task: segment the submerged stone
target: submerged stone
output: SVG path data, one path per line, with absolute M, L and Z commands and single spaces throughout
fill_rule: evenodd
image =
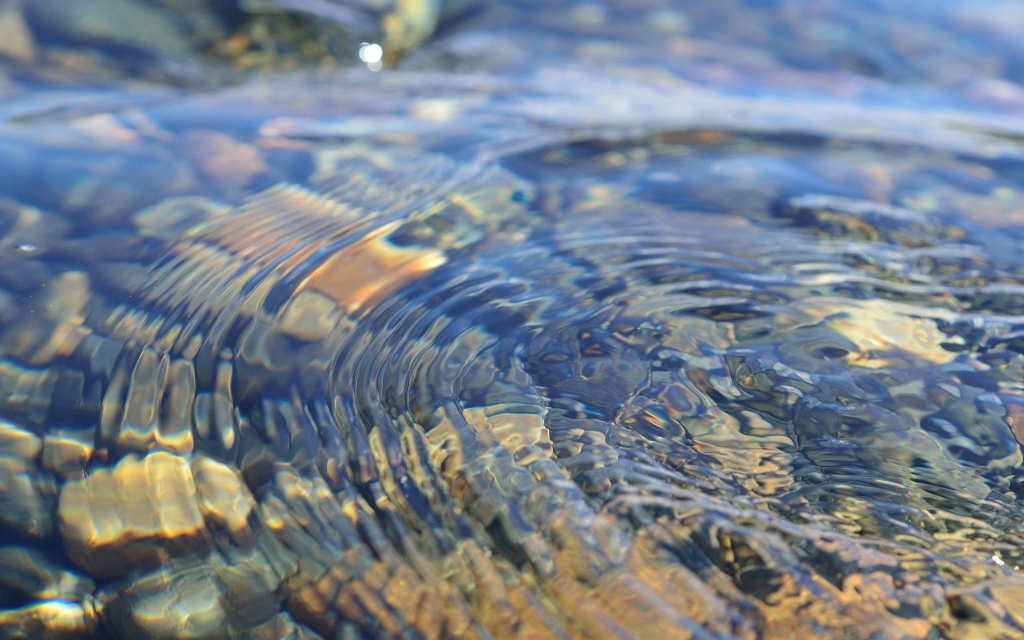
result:
M 228 638 L 227 615 L 222 598 L 222 589 L 212 568 L 201 565 L 180 567 L 169 567 L 134 582 L 105 605 L 103 612 L 104 620 L 119 636 L 144 640 L 168 640 L 175 638 L 194 640 L 219 640 Z
M 917 69 L 892 47 L 845 37 L 831 0 L 814 5 L 819 29 L 791 22 L 804 9 L 787 5 L 555 0 L 547 3 L 383 2 L 140 0 L 104 28 L 138 17 L 140 39 L 170 9 L 199 20 L 164 37 L 213 33 L 202 53 L 248 71 L 363 54 L 359 71 L 260 81 L 226 92 L 71 92 L 74 98 L 30 93 L 3 110 L 0 234 L 0 541 L 0 636 L 114 638 L 538 639 L 543 638 L 1015 638 L 1024 632 L 1018 571 L 1024 564 L 1024 254 L 1020 229 L 1024 171 L 1017 116 L 920 107 L 921 90 L 811 68 L 829 52 L 861 56 L 843 63 L 887 78 Z M 96 54 L 146 51 L 147 44 L 99 32 L 59 46 L 43 32 L 71 34 L 72 14 L 30 20 L 44 66 L 64 47 Z M 325 18 L 359 16 L 382 31 L 364 41 Z M 118 60 L 152 70 L 180 53 Z M 130 1 L 87 0 L 95 18 Z M 912 43 L 939 43 L 906 19 Z M 896 24 L 880 15 L 872 35 Z M 753 77 L 772 90 L 746 91 Z
M 26 605 L 18 609 L 0 611 L 0 636 L 6 639 L 17 640 L 80 640 L 92 637 L 97 628 L 97 616 L 90 602 L 78 603 L 61 600 L 54 600 Z
M 0 548 L 0 583 L 17 591 L 24 596 L 34 600 L 62 600 L 74 602 L 82 602 L 95 591 L 95 584 L 89 578 L 69 571 L 53 561 L 37 550 L 24 547 L 5 546 Z
M 206 545 L 203 517 L 196 500 L 195 482 L 187 463 L 180 457 L 162 452 L 155 452 L 144 457 L 128 455 L 111 468 L 98 468 L 83 479 L 68 482 L 62 487 L 58 509 L 61 536 L 70 559 L 94 576 L 104 578 L 122 577 L 137 568 L 156 566 L 173 556 L 202 550 Z
M 244 549 L 231 545 L 215 550 L 202 561 L 174 560 L 159 570 L 132 580 L 126 584 L 108 588 L 97 597 L 104 602 L 102 612 L 104 621 L 122 637 L 141 638 L 216 638 L 261 637 L 272 630 L 302 638 L 305 631 L 280 612 L 280 587 L 296 570 L 295 560 L 268 530 L 260 530 Z
M 249 516 L 255 506 L 255 502 L 236 469 L 202 456 L 196 456 L 191 464 L 197 488 L 197 499 L 199 507 L 207 523 L 224 528 L 236 535 L 249 526 Z
M 53 511 L 56 502 L 57 490 L 55 482 L 39 471 L 37 462 L 42 446 L 40 439 L 32 433 L 19 428 L 9 422 L 0 422 L 0 486 L 4 487 L 0 495 L 0 522 L 11 530 L 36 538 L 45 538 L 52 535 L 54 526 Z

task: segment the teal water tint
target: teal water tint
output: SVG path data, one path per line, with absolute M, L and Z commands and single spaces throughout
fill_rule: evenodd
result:
M 81 0 L 92 12 L 43 13 L 63 2 L 0 2 L 5 99 L 0 108 L 0 638 L 1016 638 L 1024 633 L 1024 130 L 1019 6 L 1011 2 L 537 3 L 206 2 Z

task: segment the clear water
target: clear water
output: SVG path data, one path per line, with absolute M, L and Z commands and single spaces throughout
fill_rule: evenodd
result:
M 525 3 L 445 13 L 435 35 L 387 70 L 355 60 L 344 70 L 269 71 L 243 81 L 224 70 L 215 89 L 166 72 L 223 63 L 191 53 L 151 53 L 59 38 L 62 30 L 22 9 L 43 53 L 10 73 L 0 137 L 0 636 L 67 638 L 794 638 L 1012 638 L 1024 635 L 1024 456 L 1024 94 L 1017 3 L 591 3 Z M 85 51 L 98 63 L 72 81 L 56 62 Z

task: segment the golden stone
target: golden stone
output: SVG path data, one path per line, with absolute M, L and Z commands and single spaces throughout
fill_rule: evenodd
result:
M 93 453 L 95 436 L 93 431 L 84 429 L 70 430 L 62 430 L 56 429 L 47 434 L 43 440 L 42 463 L 44 468 L 54 473 L 62 479 L 79 478 L 83 476 L 85 467 Z
M 120 577 L 139 567 L 159 565 L 169 557 L 201 548 L 205 545 L 202 514 L 196 500 L 196 486 L 188 464 L 178 456 L 158 451 L 141 458 L 134 455 L 125 456 L 115 467 L 98 469 L 81 480 L 68 482 L 61 491 L 58 510 L 60 529 L 69 557 L 92 575 L 103 578 Z
M 208 523 L 224 528 L 234 534 L 248 527 L 248 519 L 255 503 L 249 491 L 236 470 L 212 459 L 197 455 L 191 466 L 196 485 L 199 508 Z
M 30 638 L 42 640 L 74 640 L 91 637 L 96 627 L 97 618 L 96 613 L 88 602 L 82 604 L 58 600 L 54 600 L 27 605 L 17 609 L 0 611 L 0 638 Z
M 401 225 L 396 222 L 384 225 L 326 260 L 300 284 L 299 291 L 311 289 L 331 298 L 349 314 L 356 314 L 360 308 L 372 306 L 414 280 L 444 264 L 447 258 L 440 250 L 414 247 L 406 248 L 393 245 L 386 238 Z
M 26 461 L 34 461 L 42 449 L 42 442 L 36 435 L 28 431 L 21 429 L 10 422 L 0 421 L 0 456 L 20 459 Z

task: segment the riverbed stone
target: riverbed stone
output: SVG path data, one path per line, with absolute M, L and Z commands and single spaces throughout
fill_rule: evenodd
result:
M 110 600 L 104 608 L 104 619 L 119 638 L 132 638 L 140 640 L 159 640 L 176 638 L 192 640 L 218 640 L 227 638 L 227 616 L 222 599 L 223 591 L 213 568 L 204 564 L 192 564 L 185 566 L 169 566 L 137 580 Z
M 79 603 L 60 600 L 33 603 L 17 609 L 0 611 L 0 638 L 7 640 L 83 640 L 92 637 L 97 625 L 97 616 L 91 601 Z
M 88 577 L 77 574 L 55 563 L 40 551 L 22 546 L 9 545 L 0 547 L 0 583 L 26 597 L 36 600 L 58 599 L 72 601 L 82 601 L 95 590 L 95 584 Z
M 83 479 L 66 483 L 61 492 L 58 510 L 60 529 L 68 554 L 74 562 L 94 576 L 104 578 L 122 577 L 138 567 L 157 566 L 173 556 L 202 550 L 206 546 L 204 522 L 196 497 L 195 482 L 187 462 L 180 457 L 160 450 L 141 458 L 133 454 L 125 457 L 112 468 L 100 468 Z
M 208 523 L 212 526 L 222 527 L 235 535 L 249 527 L 249 516 L 255 506 L 253 498 L 237 471 L 226 465 L 204 456 L 198 456 L 192 461 L 191 468 L 196 483 L 199 508 Z
M 118 637 L 149 640 L 180 638 L 211 640 L 223 638 L 307 638 L 302 627 L 289 619 L 279 620 L 281 605 L 278 593 L 283 582 L 298 570 L 297 563 L 269 529 L 263 528 L 255 533 L 248 550 L 232 544 L 215 549 L 207 558 L 184 558 L 172 560 L 158 570 L 126 583 L 115 583 L 97 598 L 104 602 L 103 618 Z
M 0 421 L 0 486 L 3 490 L 0 494 L 0 526 L 21 535 L 37 538 L 49 537 L 53 530 L 53 511 L 57 490 L 53 479 L 39 470 L 37 463 L 43 442 L 36 435 L 9 422 Z

